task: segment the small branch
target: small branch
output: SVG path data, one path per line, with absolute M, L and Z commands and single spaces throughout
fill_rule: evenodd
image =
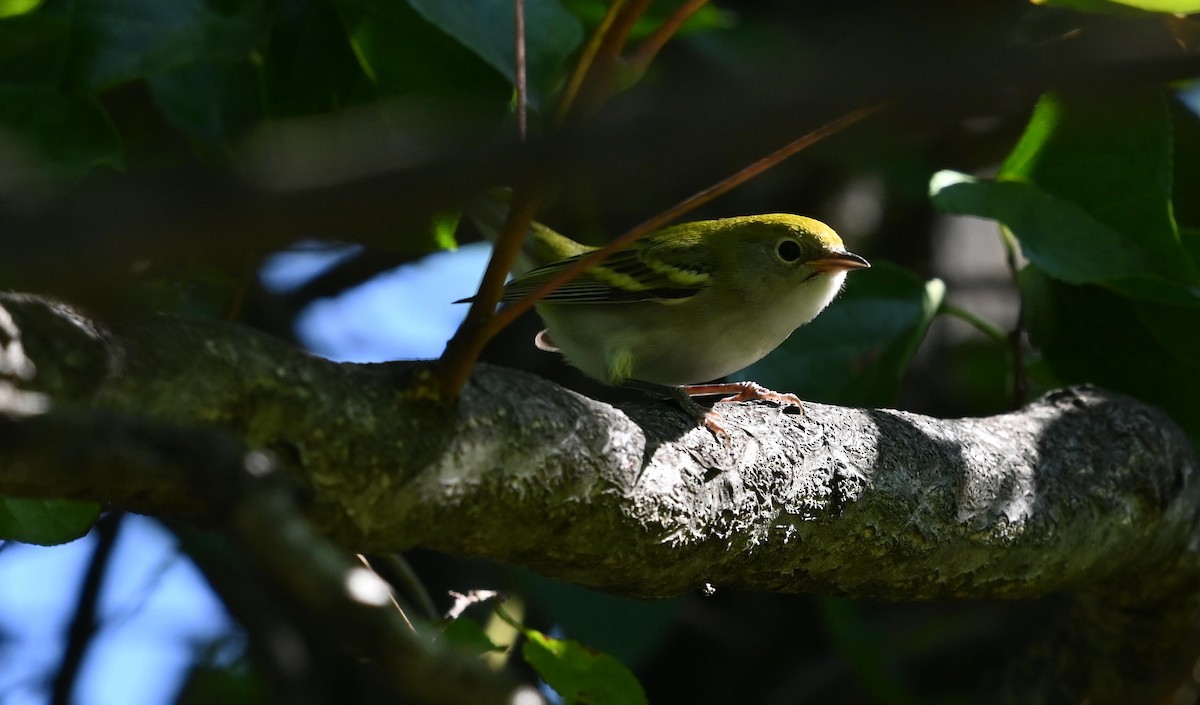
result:
M 333 616 L 329 632 L 403 678 L 425 677 L 421 651 L 404 643 L 372 608 L 343 604 L 348 558 L 319 537 L 362 551 L 385 552 L 416 546 L 521 564 L 545 575 L 622 594 L 670 596 L 711 584 L 721 589 L 819 593 L 892 600 L 1018 598 L 1065 594 L 1073 608 L 1061 612 L 1032 671 L 1049 675 L 1022 702 L 1147 702 L 1179 675 L 1200 644 L 1200 548 L 1195 536 L 1200 507 L 1200 467 L 1190 439 L 1166 414 L 1130 398 L 1089 387 L 1058 390 L 1013 413 L 984 418 L 936 419 L 895 410 L 848 409 L 807 402 L 802 417 L 756 402 L 719 406 L 730 440 L 721 444 L 686 414 L 666 403 L 601 404 L 530 375 L 479 365 L 455 408 L 433 403 L 423 390 L 432 375 L 429 364 L 340 365 L 312 358 L 277 340 L 229 323 L 161 317 L 125 329 L 78 337 L 80 314 L 26 297 L 0 296 L 41 379 L 74 376 L 82 339 L 110 355 L 109 372 L 88 397 L 53 404 L 48 412 L 0 422 L 0 493 L 127 503 L 153 513 L 186 507 L 231 529 L 265 575 L 303 604 Z M 291 459 L 286 475 L 305 490 L 306 525 L 286 492 L 261 493 L 234 472 L 261 465 L 237 440 Z M 73 321 L 55 328 L 54 315 Z M 79 382 L 46 388 L 79 389 Z
M 627 60 L 627 66 L 635 76 L 642 76 L 659 52 L 688 18 L 706 4 L 709 0 L 687 0 L 645 40 L 641 44 L 632 56 Z
M 95 525 L 96 543 L 81 586 L 75 612 L 68 631 L 67 641 L 61 664 L 52 685 L 50 702 L 54 705 L 72 705 L 74 687 L 97 628 L 97 610 L 101 591 L 110 563 L 112 552 L 119 534 L 123 513 L 113 512 L 101 518 Z
M 540 207 L 542 199 L 540 194 L 522 189 L 515 192 L 503 230 L 494 247 L 478 291 L 471 304 L 466 317 L 449 342 L 439 362 L 437 394 L 443 399 L 456 399 L 469 378 L 472 369 L 487 342 L 502 328 L 491 325 L 505 281 L 519 255 L 522 242 Z
M 624 6 L 626 0 L 612 0 L 596 30 L 585 45 L 560 95 L 554 114 L 556 126 L 564 123 L 578 99 L 579 94 L 600 50 Z
M 883 104 L 858 109 L 845 114 L 790 143 L 712 186 L 702 190 L 629 230 L 605 246 L 583 257 L 551 278 L 529 295 L 497 312 L 486 325 L 484 337 L 490 339 L 549 293 L 613 253 L 623 249 L 642 237 L 666 225 L 685 214 L 720 196 L 806 148 L 882 109 Z
M 1007 334 L 1006 338 L 1010 351 L 1013 386 L 1013 407 L 1016 408 L 1028 402 L 1030 384 L 1024 362 L 1023 346 L 1024 332 L 1024 313 L 1018 316 L 1014 329 Z M 1018 264 L 1020 247 L 1014 235 L 1006 228 L 1000 225 L 999 232 L 1005 252 L 1006 263 L 1015 286 L 1016 286 L 1020 268 Z
M 373 568 L 397 590 L 404 594 L 420 613 L 421 617 L 432 623 L 438 622 L 441 618 L 428 591 L 409 563 L 401 555 L 393 554 L 371 555 L 370 560 Z
M 604 18 L 582 53 L 564 89 L 555 113 L 555 123 L 560 126 L 565 124 L 573 117 L 578 118 L 588 115 L 612 93 L 616 66 L 629 35 L 637 20 L 653 0 L 615 0 L 609 7 Z
M 994 341 L 1003 345 L 1008 345 L 1008 335 L 996 326 L 976 314 L 949 303 L 943 303 L 940 309 L 940 313 L 962 320 Z
M 527 78 L 526 35 L 524 0 L 513 0 L 515 17 L 515 79 L 517 128 L 519 141 L 524 142 L 527 136 L 527 97 L 528 93 Z

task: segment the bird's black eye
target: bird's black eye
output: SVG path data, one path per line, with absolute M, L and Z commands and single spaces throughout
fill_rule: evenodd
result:
M 801 258 L 801 249 L 798 243 L 791 239 L 782 239 L 777 245 L 777 255 L 785 262 L 794 262 Z

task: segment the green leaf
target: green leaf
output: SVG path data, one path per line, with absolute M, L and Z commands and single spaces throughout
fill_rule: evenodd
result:
M 675 32 L 675 37 L 688 36 L 737 26 L 741 29 L 745 29 L 745 18 L 741 18 L 733 11 L 717 7 L 710 3 L 695 10 Z M 644 13 L 639 16 L 630 33 L 630 40 L 635 42 L 645 38 L 658 28 L 682 6 L 685 0 L 660 0 L 649 5 Z M 591 29 L 599 25 L 607 11 L 609 3 L 604 0 L 563 0 L 562 5 L 579 18 Z
M 364 72 L 347 36 L 342 20 L 332 2 L 313 0 L 299 3 L 275 16 L 263 53 L 262 64 L 263 95 L 267 113 L 273 117 L 291 117 L 312 115 L 358 104 L 376 97 L 375 86 Z
M 0 83 L 56 88 L 61 81 L 68 53 L 70 20 L 67 14 L 40 12 L 0 20 Z
M 647 702 L 643 689 L 633 674 L 611 655 L 595 652 L 575 641 L 555 639 L 535 630 L 524 629 L 526 639 L 522 649 L 523 657 L 545 682 L 569 703 L 580 703 L 586 705 L 639 705 Z
M 812 322 L 800 328 L 775 352 L 738 375 L 743 379 L 751 379 L 774 389 L 796 392 L 802 399 L 858 406 L 874 406 L 894 403 L 907 368 L 944 298 L 945 286 L 939 279 L 924 282 L 905 269 L 879 261 L 870 269 L 849 275 L 845 293 Z
M 503 75 L 511 84 L 515 84 L 515 19 L 513 3 L 507 0 L 407 0 L 409 4 L 428 21 L 472 51 Z M 583 40 L 582 23 L 557 0 L 526 0 L 524 4 L 526 43 L 526 63 L 531 106 L 535 109 L 548 97 L 567 70 L 567 60 Z
M 958 172 L 941 171 L 931 179 L 932 200 L 938 208 L 949 213 L 980 216 L 1004 223 L 1018 239 L 1027 258 L 1059 279 L 1073 283 L 1108 282 L 1155 270 L 1156 264 L 1153 258 L 1120 232 L 1098 221 L 1076 204 L 1062 199 L 1028 183 L 978 180 Z
M 1138 242 L 1139 249 L 1166 261 L 1179 255 L 1178 239 L 1171 211 L 1172 156 L 1171 121 L 1164 97 L 1158 91 L 1139 93 L 1124 91 L 1104 97 L 1045 94 L 1039 101 L 1024 135 L 1004 164 L 996 180 L 1028 182 L 1059 198 L 1073 203 L 1104 224 Z M 1196 269 L 1180 267 L 1178 276 L 1198 280 Z M 1163 261 L 1162 266 L 1176 266 Z
M 1176 226 L 1172 213 L 1174 163 L 1170 113 L 1161 94 L 1121 94 L 1111 99 L 1084 98 L 1047 94 L 1039 103 L 1027 129 L 995 181 L 980 181 L 952 172 L 940 172 L 930 181 L 934 205 L 948 212 L 989 217 L 1004 223 L 1020 241 L 1023 252 L 1032 262 L 1056 278 L 1075 284 L 1101 284 L 1127 295 L 1148 301 L 1200 307 L 1200 270 Z
M 442 636 L 448 644 L 469 654 L 476 656 L 495 651 L 502 651 L 503 647 L 498 646 L 492 642 L 481 625 L 476 621 L 466 617 L 460 617 L 446 625 L 442 632 Z
M 225 2 L 212 0 L 75 0 L 72 13 L 73 47 L 71 73 L 78 85 L 97 91 L 124 82 L 208 61 L 235 61 L 248 59 L 266 34 L 269 21 L 264 0 L 241 0 Z
M 863 691 L 871 696 L 870 702 L 891 705 L 905 705 L 922 701 L 915 695 L 902 666 L 900 650 L 890 643 L 888 630 L 872 624 L 857 603 L 842 598 L 824 597 L 817 600 L 819 614 L 829 640 L 838 657 L 853 669 L 856 683 Z
M 456 232 L 461 215 L 461 211 L 455 210 L 436 213 L 432 216 L 430 225 L 434 243 L 440 250 L 457 250 Z
M 0 539 L 12 540 L 41 545 L 54 545 L 72 541 L 86 534 L 99 515 L 100 507 L 97 503 L 66 500 L 49 500 L 0 497 Z
M 123 163 L 121 142 L 103 110 L 90 98 L 62 94 L 50 88 L 0 84 L 0 139 L 17 157 L 16 168 L 23 186 L 39 186 L 77 179 L 96 166 L 103 165 L 119 168 Z
M 1120 232 L 1096 219 L 1076 204 L 1048 193 L 1034 185 L 1013 181 L 984 181 L 948 170 L 935 174 L 931 181 L 932 201 L 943 212 L 991 218 L 1003 223 L 1020 242 L 1023 254 L 1033 263 L 1060 280 L 1075 284 L 1102 284 L 1121 293 L 1150 301 L 1200 307 L 1200 285 L 1191 282 L 1191 260 L 1184 249 L 1182 240 L 1173 237 L 1178 252 L 1168 259 L 1146 249 L 1146 240 Z
M 263 117 L 258 70 L 249 61 L 236 63 L 216 62 L 197 64 L 150 76 L 146 82 L 155 103 L 170 122 L 202 149 L 213 149 L 226 153 L 236 146 Z
M 0 0 L 0 18 L 7 18 L 28 13 L 35 9 L 40 5 L 42 0 Z
M 381 95 L 419 97 L 429 119 L 451 107 L 460 115 L 475 118 L 502 117 L 508 110 L 511 88 L 502 76 L 467 48 L 433 26 L 406 3 L 395 0 L 334 0 L 361 68 L 373 82 Z
M 1031 339 L 1057 378 L 1067 384 L 1088 382 L 1131 395 L 1165 409 L 1195 438 L 1200 438 L 1200 383 L 1200 310 L 1149 304 L 1133 300 L 1095 286 L 1075 286 L 1058 281 L 1034 265 L 1021 270 L 1018 281 L 1022 294 L 1024 320 Z
M 1200 199 L 1195 196 L 1200 193 L 1200 117 L 1191 109 L 1178 100 L 1171 104 L 1172 134 L 1175 151 L 1173 181 L 1173 215 L 1182 232 L 1185 227 L 1200 228 Z M 1191 254 L 1193 262 L 1200 263 L 1197 253 L 1193 250 Z M 1181 231 L 1181 239 L 1185 240 L 1185 247 L 1189 246 Z
M 1118 15 L 1145 12 L 1184 14 L 1200 12 L 1200 3 L 1196 0 L 1033 0 L 1034 4 L 1062 7 L 1082 12 Z
M 664 646 L 677 622 L 683 599 L 659 600 L 645 600 L 622 597 L 543 577 L 521 569 L 511 571 L 530 604 L 537 605 L 538 613 L 561 629 L 595 648 L 610 654 L 623 663 L 635 667 L 653 657 Z

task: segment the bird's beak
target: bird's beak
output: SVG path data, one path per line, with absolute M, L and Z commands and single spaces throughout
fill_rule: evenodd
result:
M 869 268 L 870 264 L 861 256 L 847 252 L 834 252 L 827 256 L 807 262 L 807 266 L 817 271 L 827 273 Z

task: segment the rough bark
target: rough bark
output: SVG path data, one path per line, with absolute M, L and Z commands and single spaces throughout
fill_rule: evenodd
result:
M 1072 596 L 1074 606 L 1043 647 L 1054 654 L 1032 662 L 1012 696 L 1028 702 L 1139 702 L 1157 694 L 1188 667 L 1198 632 L 1196 521 L 1200 492 L 1192 443 L 1166 415 L 1134 400 L 1087 386 L 1059 390 L 1014 413 L 985 418 L 942 420 L 894 410 L 863 410 L 808 404 L 800 415 L 757 404 L 722 405 L 731 438 L 727 446 L 665 403 L 605 405 L 525 374 L 481 365 L 457 405 L 444 405 L 428 392 L 429 364 L 340 365 L 307 356 L 284 343 L 232 324 L 164 317 L 104 332 L 69 309 L 37 299 L 7 296 L 0 303 L 11 316 L 8 358 L 25 357 L 37 374 L 9 375 L 6 407 L 15 410 L 0 426 L 0 492 L 15 495 L 90 498 L 145 512 L 202 521 L 218 519 L 237 483 L 207 472 L 210 455 L 237 447 L 269 450 L 303 489 L 309 517 L 319 532 L 354 550 L 379 552 L 419 546 L 519 563 L 544 574 L 624 594 L 661 597 L 703 587 L 826 593 L 893 599 Z

